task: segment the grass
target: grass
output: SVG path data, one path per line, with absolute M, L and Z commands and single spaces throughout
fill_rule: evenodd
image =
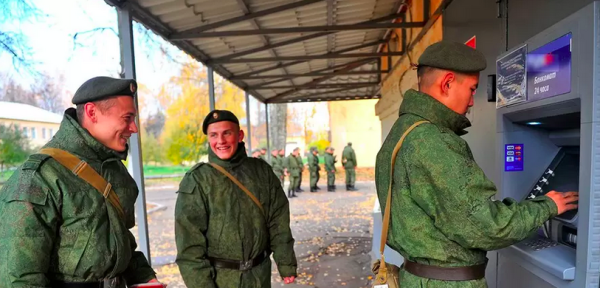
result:
M 180 174 L 184 174 L 192 167 L 182 166 L 162 166 L 144 165 L 144 175 L 146 176 L 167 175 Z

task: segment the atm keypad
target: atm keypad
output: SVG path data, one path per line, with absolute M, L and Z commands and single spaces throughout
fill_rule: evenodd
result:
M 553 247 L 558 245 L 558 243 L 549 239 L 543 238 L 536 238 L 538 239 L 531 240 L 525 243 L 525 245 L 537 251 L 547 248 Z

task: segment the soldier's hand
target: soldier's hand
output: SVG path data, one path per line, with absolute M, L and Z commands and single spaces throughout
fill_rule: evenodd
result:
M 552 199 L 556 205 L 558 210 L 558 215 L 562 214 L 570 210 L 576 209 L 579 205 L 572 203 L 578 201 L 579 197 L 578 196 L 578 192 L 562 192 L 550 191 L 545 195 Z
M 295 276 L 292 276 L 288 277 L 284 277 L 284 283 L 286 284 L 290 284 L 294 282 L 295 278 Z

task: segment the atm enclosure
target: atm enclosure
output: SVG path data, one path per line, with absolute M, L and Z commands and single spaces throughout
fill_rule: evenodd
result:
M 524 241 L 498 251 L 497 284 L 498 288 L 599 287 L 600 269 L 600 14 L 600 2 L 594 2 L 586 7 L 498 57 L 500 59 L 526 44 L 527 50 L 527 100 L 497 109 L 497 163 L 499 167 L 498 199 L 510 197 L 521 201 L 541 196 L 550 191 L 579 191 L 578 209 L 553 218 Z

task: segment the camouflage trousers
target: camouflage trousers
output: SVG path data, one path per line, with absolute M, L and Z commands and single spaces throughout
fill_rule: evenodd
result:
M 354 185 L 356 180 L 355 169 L 353 168 L 347 168 L 345 169 L 346 181 L 346 185 L 352 186 Z
M 319 171 L 315 170 L 310 172 L 310 186 L 311 188 L 316 187 L 318 182 L 320 178 L 320 176 Z
M 335 173 L 329 172 L 327 174 L 327 182 L 328 186 L 332 186 L 335 185 Z
M 300 186 L 300 181 L 299 183 L 300 177 L 296 176 L 291 176 L 290 174 L 289 178 L 289 182 L 290 182 L 288 189 L 288 191 L 293 191 Z

